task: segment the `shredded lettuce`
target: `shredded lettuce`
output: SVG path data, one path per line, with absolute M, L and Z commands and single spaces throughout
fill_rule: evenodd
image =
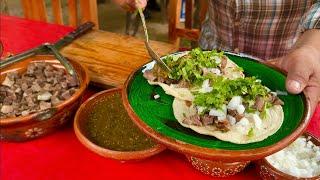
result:
M 175 56 L 169 56 L 164 59 L 164 61 L 171 70 L 172 70 L 168 75 L 169 78 L 175 80 L 184 80 L 193 84 L 194 83 L 199 83 L 203 81 L 205 77 L 203 75 L 202 69 L 205 68 L 214 68 L 218 67 L 220 63 L 216 61 L 218 58 L 222 58 L 224 55 L 224 51 L 218 52 L 215 50 L 213 50 L 209 52 L 205 52 L 200 49 L 201 48 L 197 48 L 192 50 L 189 54 L 182 57 L 178 58 Z

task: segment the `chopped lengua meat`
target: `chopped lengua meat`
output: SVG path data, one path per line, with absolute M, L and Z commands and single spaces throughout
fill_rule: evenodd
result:
M 228 131 L 230 128 L 230 124 L 228 120 L 226 119 L 222 120 L 224 121 L 215 121 L 215 125 L 219 130 L 224 131 Z
M 223 56 L 221 60 L 221 69 L 225 69 L 227 64 L 227 57 Z
M 143 74 L 143 75 L 146 79 L 150 81 L 154 81 L 156 79 L 156 75 L 155 77 L 152 70 L 146 70 Z
M 277 98 L 273 101 L 274 106 L 275 105 L 284 105 L 284 103 L 281 99 Z
M 45 110 L 51 108 L 51 103 L 49 102 L 42 101 L 38 104 L 40 105 L 40 110 Z
M 14 81 L 9 79 L 8 75 L 2 83 L 3 86 L 6 86 L 11 87 L 14 83 Z
M 190 101 L 185 101 L 185 103 L 189 108 L 192 104 L 192 102 Z
M 254 106 L 254 108 L 261 112 L 263 111 L 264 106 L 265 102 L 263 98 L 264 97 L 258 96 L 256 99 Z
M 79 84 L 78 80 L 66 73 L 64 69 L 55 67 L 50 64 L 41 62 L 40 63 L 36 62 L 37 63 L 30 63 L 27 68 L 26 72 L 19 74 L 16 72 L 11 72 L 7 73 L 5 78 L 0 87 L 0 118 L 23 116 L 39 111 L 44 110 L 50 108 L 59 104 L 65 100 L 69 99 L 77 90 Z
M 234 117 L 237 122 L 241 120 L 244 116 L 244 114 L 239 114 L 237 110 L 232 110 L 228 109 L 228 111 L 227 111 L 230 116 Z
M 214 117 L 209 115 L 204 115 L 202 118 L 202 123 L 205 125 L 210 125 L 214 123 Z
M 66 91 L 61 94 L 61 98 L 65 100 L 70 98 L 71 96 L 70 91 L 68 90 Z
M 13 110 L 13 106 L 9 105 L 3 105 L 1 108 L 1 112 L 4 113 L 4 114 L 13 112 L 14 108 Z
M 202 124 L 200 120 L 200 117 L 197 115 L 192 115 L 194 116 L 187 117 L 183 120 L 183 124 L 184 123 L 189 125 L 202 126 Z
M 181 80 L 177 85 L 177 87 L 182 88 L 188 88 L 190 85 L 187 81 L 183 80 Z

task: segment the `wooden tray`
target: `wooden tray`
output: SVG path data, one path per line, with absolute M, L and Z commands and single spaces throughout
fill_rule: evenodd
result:
M 82 36 L 69 45 L 63 48 L 60 52 L 66 57 L 79 62 L 88 68 L 91 83 L 107 86 L 122 86 L 131 72 L 151 60 L 144 45 L 144 40 L 129 36 L 102 31 L 94 30 Z M 172 44 L 154 41 L 151 41 L 151 46 L 161 55 L 168 54 L 177 51 L 177 47 Z

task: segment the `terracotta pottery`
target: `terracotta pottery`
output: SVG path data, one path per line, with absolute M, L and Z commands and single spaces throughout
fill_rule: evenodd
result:
M 188 155 L 186 155 L 186 156 L 188 160 L 194 168 L 207 175 L 210 175 L 214 177 L 226 177 L 234 175 L 237 173 L 241 172 L 250 162 L 251 161 L 234 162 L 231 162 L 215 161 L 203 159 L 195 157 Z
M 310 100 L 302 93 L 298 95 L 286 94 L 281 97 L 285 104 L 284 112 L 285 118 L 281 128 L 275 134 L 260 142 L 245 144 L 235 144 L 219 140 L 213 137 L 205 136 L 183 127 L 179 124 L 173 115 L 172 108 L 173 97 L 166 94 L 161 87 L 149 85 L 147 81 L 143 76 L 143 69 L 152 67 L 155 62 L 153 61 L 139 68 L 129 76 L 124 86 L 122 94 L 124 105 L 129 115 L 140 129 L 160 143 L 165 145 L 170 149 L 184 154 L 188 154 L 193 156 L 211 160 L 229 162 L 234 162 L 235 158 L 238 162 L 257 160 L 263 158 L 282 149 L 299 137 L 304 131 L 310 121 L 311 112 L 310 111 Z M 248 58 L 230 54 L 227 54 L 230 59 L 243 68 L 245 73 L 250 76 L 257 76 L 273 91 L 279 90 L 285 92 L 285 74 L 278 69 L 254 60 Z M 154 93 L 158 94 L 160 98 L 156 100 L 152 98 Z
M 121 96 L 121 88 L 114 88 L 112 89 L 106 90 L 98 93 L 91 97 L 85 102 L 81 105 L 75 116 L 74 126 L 74 130 L 76 135 L 80 142 L 90 150 L 102 156 L 123 161 L 134 160 L 139 160 L 144 159 L 159 153 L 163 151 L 165 148 L 163 145 L 157 144 L 153 147 L 149 149 L 138 151 L 117 151 L 105 148 L 97 145 L 93 143 L 90 139 L 86 137 L 86 130 L 85 126 L 87 119 L 88 114 L 91 112 L 95 104 L 105 98 L 118 92 Z
M 38 112 L 25 116 L 21 116 L 13 118 L 8 118 L 0 119 L 0 139 L 7 141 L 24 141 L 33 139 L 41 137 L 54 131 L 58 129 L 62 126 L 68 121 L 72 119 L 77 109 L 80 105 L 83 95 L 87 87 L 89 82 L 89 78 L 87 70 L 81 65 L 75 61 L 70 60 L 78 75 L 80 82 L 80 86 L 78 90 L 67 100 L 63 102 L 57 106 L 44 111 Z M 54 56 L 50 55 L 38 55 L 28 58 L 23 61 L 13 64 L 1 70 L 0 75 L 0 82 L 2 82 L 6 76 L 7 72 L 17 71 L 21 73 L 25 71 L 29 63 L 34 62 L 41 62 L 45 61 L 59 68 L 64 68 L 60 63 Z
M 257 172 L 263 180 L 320 180 L 320 175 L 314 177 L 306 178 L 298 178 L 294 176 L 290 175 L 278 170 L 267 161 L 266 158 L 263 158 L 263 159 L 256 161 L 256 170 Z M 312 138 L 310 139 L 315 145 L 320 146 L 320 140 L 311 134 L 307 132 L 306 132 L 302 135 L 306 137 L 310 136 Z

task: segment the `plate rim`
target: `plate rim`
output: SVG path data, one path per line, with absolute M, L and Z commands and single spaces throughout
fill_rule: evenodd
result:
M 171 150 L 201 158 L 213 160 L 225 161 L 230 162 L 239 161 L 256 160 L 260 159 L 276 152 L 284 148 L 289 144 L 299 137 L 305 130 L 310 121 L 311 115 L 310 99 L 305 95 L 305 91 L 302 92 L 302 97 L 305 108 L 301 122 L 298 126 L 294 131 L 294 132 L 288 135 L 276 143 L 272 145 L 267 146 L 253 149 L 241 150 L 236 150 L 218 149 L 203 147 L 191 144 L 169 137 L 158 132 L 146 124 L 134 111 L 130 104 L 128 97 L 128 88 L 132 85 L 133 77 L 143 69 L 146 64 L 152 62 L 152 60 L 139 67 L 131 73 L 125 82 L 122 91 L 122 98 L 124 106 L 133 121 L 141 130 L 152 138 L 156 141 L 166 146 Z M 233 53 L 225 52 L 227 54 L 244 58 L 264 65 L 281 73 L 286 76 L 286 72 L 275 66 L 275 65 L 246 56 L 241 56 Z M 172 53 L 161 57 L 161 58 L 171 55 L 179 53 L 183 53 L 187 51 L 179 51 L 181 52 Z

